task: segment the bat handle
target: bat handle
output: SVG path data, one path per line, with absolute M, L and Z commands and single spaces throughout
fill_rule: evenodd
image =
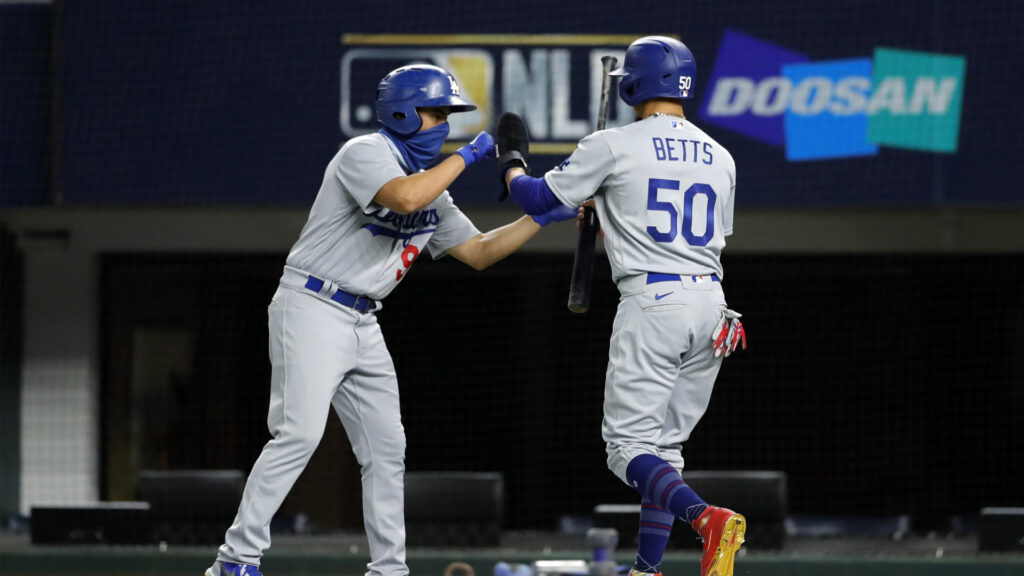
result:
M 588 311 L 590 299 L 596 234 L 598 228 L 596 211 L 590 206 L 584 208 L 584 216 L 580 226 L 580 231 L 577 244 L 568 301 L 568 309 L 575 313 L 584 313 Z

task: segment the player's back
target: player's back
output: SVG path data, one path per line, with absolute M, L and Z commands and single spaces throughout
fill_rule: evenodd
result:
M 732 233 L 735 164 L 731 154 L 710 136 L 687 120 L 667 115 L 655 115 L 622 127 L 607 130 L 594 134 L 608 145 L 614 165 L 595 198 L 605 235 L 605 243 L 615 278 L 646 272 L 697 274 L 723 273 L 719 258 L 727 235 Z

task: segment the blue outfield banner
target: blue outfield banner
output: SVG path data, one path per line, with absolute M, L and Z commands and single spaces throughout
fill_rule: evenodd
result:
M 492 124 L 502 110 L 523 114 L 532 132 L 535 174 L 557 165 L 594 126 L 601 78 L 600 56 L 621 55 L 631 39 L 652 33 L 678 36 L 695 54 L 698 71 L 687 115 L 732 152 L 738 164 L 738 204 L 769 207 L 857 206 L 1024 205 L 1018 104 L 1009 79 L 1017 73 L 1008 54 L 1021 51 L 1024 4 L 1011 0 L 977 3 L 966 1 L 869 2 L 855 16 L 842 4 L 802 0 L 762 3 L 667 4 L 656 15 L 610 2 L 521 3 L 512 15 L 484 4 L 391 4 L 313 0 L 295 6 L 266 1 L 200 3 L 97 0 L 56 4 L 59 151 L 57 173 L 64 202 L 77 205 L 140 205 L 309 204 L 317 192 L 327 162 L 345 140 L 376 129 L 374 102 L 377 81 L 390 69 L 411 62 L 431 62 L 450 69 L 479 111 L 454 117 L 447 152 Z M 495 169 L 475 165 L 451 187 L 458 203 L 494 203 L 500 190 Z M 609 126 L 632 121 L 632 109 L 615 99 Z

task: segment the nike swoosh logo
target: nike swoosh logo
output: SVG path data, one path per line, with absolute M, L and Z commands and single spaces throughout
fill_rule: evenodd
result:
M 662 294 L 656 294 L 655 296 L 655 300 L 660 300 L 665 297 L 669 295 L 674 293 L 674 291 L 670 291 L 670 292 Z

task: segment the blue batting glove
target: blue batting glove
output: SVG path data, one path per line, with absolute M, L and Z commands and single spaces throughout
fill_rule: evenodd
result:
M 467 167 L 476 161 L 488 156 L 494 156 L 495 145 L 493 137 L 485 131 L 482 131 L 468 144 L 460 148 L 456 151 L 464 160 Z
M 550 223 L 563 221 L 577 218 L 578 212 L 578 208 L 571 208 L 563 205 L 560 205 L 544 214 L 538 215 L 533 215 L 532 218 L 542 227 Z

